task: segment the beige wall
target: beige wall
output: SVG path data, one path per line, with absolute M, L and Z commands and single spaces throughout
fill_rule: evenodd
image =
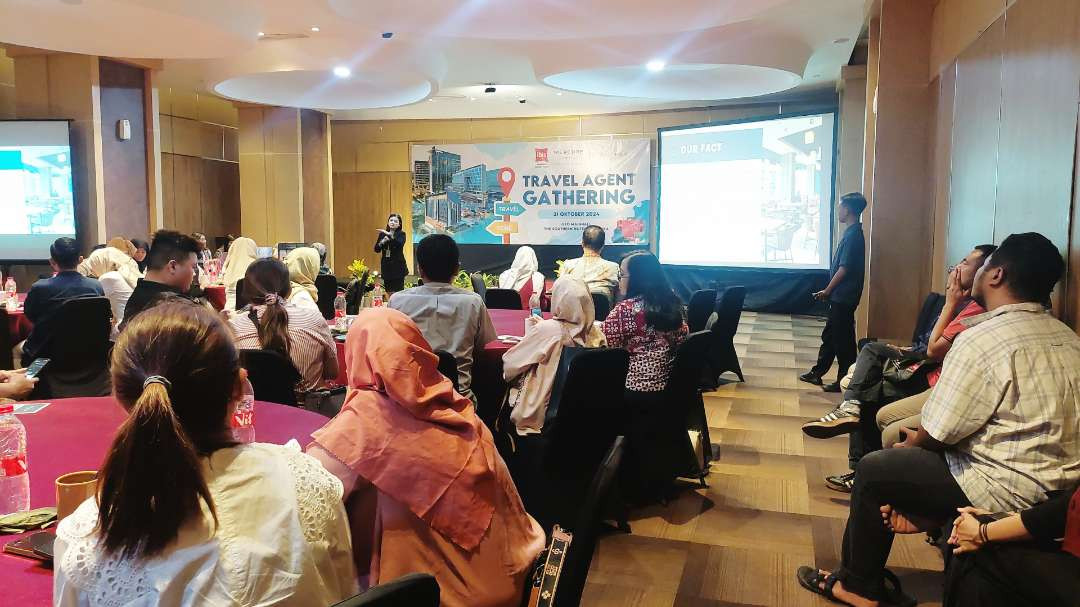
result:
M 930 68 L 929 79 L 933 80 L 940 72 L 948 67 L 959 55 L 979 38 L 981 34 L 1005 12 L 1007 7 L 1012 5 L 1018 0 L 937 0 L 933 13 Z
M 157 90 L 158 107 L 162 212 L 160 226 L 185 232 L 199 231 L 205 233 L 212 243 L 214 237 L 240 233 L 240 201 L 237 109 L 230 101 L 188 89 L 159 86 Z
M 363 258 L 371 265 L 376 258 L 372 250 L 376 229 L 384 227 L 387 215 L 394 211 L 407 218 L 411 216 L 411 181 L 410 148 L 413 144 L 433 144 L 613 137 L 649 137 L 653 139 L 652 161 L 655 166 L 657 128 L 835 107 L 835 100 L 822 100 L 700 108 L 683 110 L 602 115 L 496 119 L 362 121 L 332 121 L 332 152 L 335 246 L 334 271 L 342 275 L 351 260 Z M 406 252 L 409 267 L 413 270 L 410 232 Z

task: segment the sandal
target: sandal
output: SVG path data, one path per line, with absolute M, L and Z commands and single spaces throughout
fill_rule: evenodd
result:
M 913 597 L 904 593 L 900 582 L 897 576 L 888 569 L 883 569 L 884 596 L 880 603 L 896 607 L 916 607 L 918 601 Z
M 838 580 L 838 578 L 834 572 L 825 576 L 821 570 L 813 567 L 805 566 L 801 566 L 797 571 L 797 578 L 800 585 L 806 589 L 827 599 L 832 602 L 847 605 L 847 603 L 835 597 L 833 593 L 833 588 Z

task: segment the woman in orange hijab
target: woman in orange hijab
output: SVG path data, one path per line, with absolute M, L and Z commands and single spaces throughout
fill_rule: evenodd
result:
M 340 413 L 314 434 L 307 451 L 343 482 L 359 575 L 368 572 L 367 585 L 375 585 L 415 571 L 433 574 L 440 586 L 443 606 L 519 606 L 526 576 L 545 543 L 544 532 L 526 512 L 504 462 L 495 449 L 491 433 L 475 414 L 471 401 L 455 392 L 450 381 L 437 372 L 438 359 L 411 318 L 385 307 L 365 310 L 350 327 L 345 347 L 350 393 Z

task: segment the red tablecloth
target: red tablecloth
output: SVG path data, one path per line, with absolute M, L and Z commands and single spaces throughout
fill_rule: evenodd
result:
M 530 312 L 526 310 L 505 310 L 497 309 L 488 311 L 497 334 L 524 336 L 524 321 Z M 501 376 L 501 362 L 502 356 L 512 345 L 496 340 L 488 343 L 476 361 L 477 367 L 490 366 L 498 366 L 498 372 Z M 344 342 L 337 341 L 337 350 L 339 373 L 335 381 L 343 385 L 347 385 L 347 369 L 345 361 Z M 544 314 L 544 318 L 550 318 L 550 314 Z M 474 372 L 474 377 L 478 374 Z
M 99 469 L 116 431 L 125 418 L 125 411 L 110 397 L 90 398 L 54 399 L 48 407 L 38 413 L 19 416 L 28 433 L 28 462 L 31 490 L 31 508 L 55 505 L 55 478 L 68 472 Z M 3 604 L 30 607 L 51 604 L 52 588 L 52 570 L 37 561 L 0 552 L 0 588 L 3 593 Z M 326 423 L 326 418 L 305 410 L 260 401 L 256 405 L 256 441 L 282 444 L 295 437 L 303 447 L 310 441 L 310 433 Z M 0 536 L 1 544 L 22 536 Z
M 222 285 L 212 285 L 205 288 L 204 291 L 207 300 L 216 310 L 220 311 L 224 309 L 226 300 L 225 287 Z
M 33 325 L 26 317 L 21 306 L 17 311 L 7 312 L 5 307 L 5 313 L 7 317 L 8 327 L 13 343 L 16 344 L 23 340 L 28 336 Z M 25 301 L 26 293 L 18 294 L 20 302 Z

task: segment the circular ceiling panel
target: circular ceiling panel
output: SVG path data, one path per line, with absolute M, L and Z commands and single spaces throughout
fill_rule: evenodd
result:
M 406 32 L 445 37 L 530 40 L 549 40 L 640 35 L 698 30 L 751 19 L 792 0 L 680 0 L 678 10 L 673 10 L 670 4 L 653 0 L 606 0 L 539 2 L 532 0 L 444 0 L 437 2 L 429 0 L 328 0 L 330 6 L 342 16 L 385 32 Z
M 574 70 L 553 74 L 543 79 L 546 84 L 568 90 L 599 95 L 667 100 L 710 100 L 731 99 L 764 95 L 789 89 L 799 84 L 801 78 L 798 74 L 782 69 L 749 65 L 715 64 L 682 64 L 666 66 L 659 71 L 650 71 L 644 66 L 629 66 Z
M 213 87 L 218 94 L 236 100 L 283 106 L 333 110 L 395 107 L 420 101 L 432 92 L 431 82 L 419 73 L 397 70 L 392 72 L 374 71 L 355 71 L 345 78 L 337 77 L 329 67 L 324 70 L 294 70 L 263 72 L 236 76 L 220 82 Z
M 121 57 L 146 58 L 206 58 L 223 56 L 245 50 L 255 44 L 261 16 L 250 0 L 220 1 L 196 0 L 0 0 L 0 40 L 12 44 L 65 52 Z

